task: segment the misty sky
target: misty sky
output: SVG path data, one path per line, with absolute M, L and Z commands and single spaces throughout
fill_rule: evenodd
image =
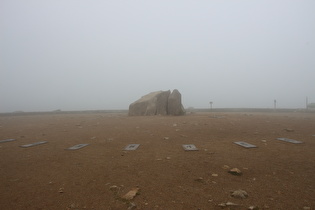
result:
M 274 98 L 279 108 L 304 108 L 307 95 L 310 103 L 315 101 L 315 0 L 271 0 L 240 0 L 236 1 L 220 0 L 194 1 L 190 0 L 154 1 L 140 0 L 128 1 L 114 0 L 110 1 L 98 0 L 0 0 L 0 112 L 25 111 L 77 110 L 120 109 L 128 109 L 128 105 L 151 91 L 179 89 L 184 107 L 209 108 L 209 102 L 213 100 L 213 108 L 273 108 Z

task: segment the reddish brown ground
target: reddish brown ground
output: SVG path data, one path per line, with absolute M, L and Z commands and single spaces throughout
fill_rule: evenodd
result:
M 218 204 L 230 201 L 241 205 L 237 209 L 246 209 L 250 206 L 257 206 L 261 209 L 302 209 L 306 207 L 315 208 L 315 135 L 315 113 L 215 113 L 225 118 L 213 118 L 211 113 L 200 113 L 177 117 L 163 116 L 141 117 L 129 117 L 124 114 L 91 113 L 89 114 L 62 114 L 11 116 L 0 116 L 0 139 L 16 138 L 14 142 L 0 143 L 0 209 L 111 209 L 127 209 L 133 202 L 137 209 L 219 209 Z M 140 193 L 129 203 L 120 198 L 134 187 L 140 187 Z M 242 200 L 231 197 L 229 191 L 242 189 L 248 192 L 248 198 Z M 232 176 L 223 165 L 240 168 L 243 172 L 243 176 Z M 303 141 L 303 144 L 296 145 L 275 140 L 279 136 Z M 254 149 L 246 149 L 234 144 L 233 141 L 244 141 L 259 146 Z M 22 148 L 18 146 L 37 141 L 48 141 L 49 143 L 29 148 Z M 136 151 L 123 151 L 124 146 L 133 143 L 142 144 Z M 90 143 L 87 147 L 74 151 L 64 149 L 80 143 Z M 199 151 L 189 152 L 183 150 L 182 144 L 195 144 Z M 116 184 L 116 190 L 109 189 Z M 295 131 L 285 131 L 291 128 Z M 163 137 L 170 137 L 166 141 Z

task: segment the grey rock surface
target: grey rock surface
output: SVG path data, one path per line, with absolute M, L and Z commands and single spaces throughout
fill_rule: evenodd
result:
M 148 94 L 141 97 L 141 98 L 134 102 L 129 105 L 129 116 L 139 116 L 162 115 L 184 115 L 185 111 L 181 102 L 181 95 L 178 90 L 175 89 L 171 94 L 171 90 L 165 91 L 160 91 L 152 92 Z
M 176 88 L 170 95 L 168 99 L 168 104 L 167 108 L 169 116 L 170 115 L 183 115 L 185 112 L 184 108 L 181 102 L 181 95 L 180 93 Z

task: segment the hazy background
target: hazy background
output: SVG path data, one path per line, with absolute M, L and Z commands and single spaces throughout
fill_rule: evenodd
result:
M 315 101 L 315 0 L 271 0 L 247 0 L 187 1 L 183 0 L 159 1 L 136 0 L 132 1 L 76 0 L 0 0 L 0 112 L 29 111 L 116 109 L 128 109 L 129 104 L 151 91 L 178 89 L 182 94 L 184 107 L 209 108 L 209 102 L 213 100 L 213 108 L 272 108 L 276 98 L 278 108 L 304 108 L 306 95 L 311 103 Z

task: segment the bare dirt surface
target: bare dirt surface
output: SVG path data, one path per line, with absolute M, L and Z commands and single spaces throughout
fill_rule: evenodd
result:
M 315 209 L 315 135 L 315 113 L 214 113 L 204 112 L 179 117 L 163 116 L 141 117 L 129 117 L 125 114 L 94 113 L 84 114 L 61 114 L 0 116 L 0 140 L 15 138 L 16 141 L 0 143 L 0 210 L 31 209 L 171 209 L 247 209 L 251 206 L 256 206 L 260 209 Z M 243 199 L 231 197 L 231 191 L 244 190 L 249 196 Z M 257 148 L 247 149 L 232 143 L 236 141 L 244 141 L 257 146 Z M 282 137 L 303 141 L 303 144 L 293 144 L 275 140 Z M 23 148 L 19 146 L 39 141 L 48 141 L 48 143 L 28 148 Z M 184 151 L 182 144 L 194 144 L 200 151 Z M 65 150 L 73 145 L 86 143 L 90 145 L 78 150 Z M 128 144 L 141 144 L 136 151 L 123 151 Z M 229 168 L 239 168 L 242 172 L 241 177 L 228 173 Z M 236 207 L 221 207 L 217 205 L 230 202 L 240 205 Z M 124 199 L 128 192 L 131 200 Z

